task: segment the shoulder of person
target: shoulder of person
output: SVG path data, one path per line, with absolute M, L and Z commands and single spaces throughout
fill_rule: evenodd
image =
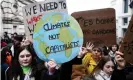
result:
M 89 57 L 93 56 L 91 55 L 93 54 L 88 52 L 85 56 Z
M 11 48 L 13 45 L 13 43 L 9 43 L 5 48 L 11 49 Z
M 92 57 L 92 53 L 88 53 L 83 57 L 83 61 L 85 59 L 91 59 Z
M 9 45 L 5 46 L 1 51 L 1 53 L 5 53 L 6 51 L 11 52 L 10 48 L 12 47 Z

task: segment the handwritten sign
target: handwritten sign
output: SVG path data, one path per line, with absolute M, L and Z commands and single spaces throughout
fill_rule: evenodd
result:
M 74 18 L 65 13 L 53 12 L 45 15 L 38 21 L 34 30 L 33 38 L 33 42 L 34 48 L 39 58 L 45 61 L 50 61 L 48 60 L 53 59 L 58 63 L 63 63 L 71 60 L 75 57 L 76 57 L 79 52 L 79 48 L 82 46 L 83 42 L 83 34 L 79 24 L 78 23 Z
M 24 23 L 25 27 L 26 35 L 28 38 L 28 39 L 32 40 L 32 38 L 35 25 L 36 27 L 36 22 L 39 21 L 42 16 L 49 12 L 55 12 L 53 11 L 62 12 L 66 12 L 67 14 L 67 11 L 66 0 L 44 0 L 46 1 L 34 3 L 26 6 L 23 8 Z
M 120 47 L 120 51 L 124 53 L 124 57 L 127 62 L 132 63 L 133 63 L 133 36 L 132 38 L 133 34 L 133 15 L 132 17 L 129 24 L 128 29 L 126 33 L 122 43 Z
M 72 13 L 72 15 L 79 23 L 82 29 L 84 36 L 84 44 L 85 46 L 86 42 L 93 42 L 94 44 L 94 45 L 98 46 L 102 46 L 104 45 L 109 46 L 113 44 L 116 44 L 116 25 L 115 14 L 115 10 L 111 8 L 108 8 L 106 9 L 91 10 L 87 11 L 76 12 Z

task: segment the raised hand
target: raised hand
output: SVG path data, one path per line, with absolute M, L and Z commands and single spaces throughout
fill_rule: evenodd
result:
M 116 51 L 116 53 L 115 60 L 118 66 L 117 69 L 121 70 L 122 69 L 126 66 L 125 65 L 124 54 L 118 51 Z
M 79 55 L 78 53 L 78 58 L 81 58 L 82 57 L 88 52 L 86 48 L 85 47 L 81 47 L 80 50 Z
M 56 63 L 52 58 L 51 60 L 47 62 L 48 70 L 49 70 L 49 74 L 52 75 L 55 71 L 56 69 L 55 68 L 57 64 Z
M 90 52 L 92 52 L 92 50 L 94 46 L 94 44 L 90 42 L 88 43 L 87 41 L 86 45 L 86 49 Z

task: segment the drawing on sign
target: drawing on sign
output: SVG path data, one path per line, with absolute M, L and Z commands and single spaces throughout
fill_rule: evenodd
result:
M 58 63 L 63 63 L 69 61 L 75 57 L 76 57 L 80 49 L 78 49 L 82 46 L 83 42 L 83 36 L 82 31 L 77 21 L 72 17 L 65 13 L 57 12 L 50 12 L 52 13 L 48 13 L 41 18 L 37 23 L 34 30 L 33 39 L 33 45 L 36 52 L 39 58 L 45 61 L 47 61 L 51 59 L 53 59 Z

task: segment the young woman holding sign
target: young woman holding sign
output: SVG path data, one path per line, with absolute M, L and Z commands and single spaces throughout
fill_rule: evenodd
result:
M 23 46 L 22 46 L 17 50 L 18 54 L 17 52 L 15 56 L 14 54 L 14 57 L 11 67 L 10 66 L 6 73 L 6 80 L 40 80 L 41 74 L 43 69 L 43 72 L 45 69 L 45 73 L 42 75 L 45 75 L 45 78 L 43 79 L 49 80 L 46 78 L 52 77 L 50 73 L 52 73 L 51 70 L 53 68 L 54 64 L 50 62 L 48 63 L 50 64 L 48 69 L 46 69 L 43 65 L 39 64 L 37 64 L 36 57 L 37 57 L 32 46 L 32 44 L 27 45 Z M 54 80 L 53 78 L 52 80 Z

